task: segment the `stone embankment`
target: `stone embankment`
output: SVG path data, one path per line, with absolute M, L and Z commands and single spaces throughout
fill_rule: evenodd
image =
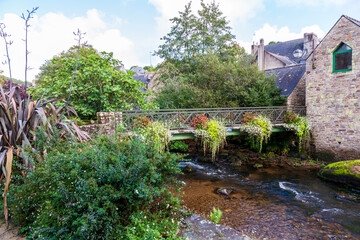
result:
M 186 240 L 252 240 L 249 237 L 229 227 L 222 225 L 216 224 L 208 220 L 207 220 L 196 214 L 195 214 L 185 220 L 188 225 L 184 231 L 182 235 Z

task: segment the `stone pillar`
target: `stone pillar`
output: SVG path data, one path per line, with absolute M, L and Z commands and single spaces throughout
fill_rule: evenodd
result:
M 261 69 L 261 71 L 265 69 L 265 56 L 264 43 L 264 39 L 260 39 L 260 44 L 258 48 L 258 67 L 260 71 Z
M 304 33 L 304 44 L 303 48 L 304 52 L 306 49 L 306 55 L 302 57 L 305 58 L 310 55 L 316 46 L 318 45 L 319 41 L 317 35 L 313 33 Z
M 254 41 L 253 44 L 251 46 L 251 54 L 254 55 L 255 55 L 255 54 L 258 49 L 258 44 L 255 45 Z

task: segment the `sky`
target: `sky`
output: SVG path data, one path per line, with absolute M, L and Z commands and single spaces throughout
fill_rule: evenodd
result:
M 8 39 L 14 42 L 9 48 L 9 52 L 13 77 L 24 81 L 25 69 L 25 38 L 24 21 L 20 15 L 36 7 L 40 7 L 29 22 L 30 26 L 28 33 L 29 65 L 28 80 L 34 79 L 39 72 L 39 67 L 54 56 L 76 44 L 74 33 L 78 29 L 86 33 L 83 39 L 100 51 L 114 52 L 114 57 L 122 61 L 126 69 L 136 65 L 140 66 L 155 65 L 161 62 L 159 58 L 152 55 L 163 42 L 159 40 L 170 31 L 171 23 L 168 19 L 178 16 L 178 12 L 183 10 L 189 0 L 55 0 L 0 0 L 0 22 L 6 25 L 5 31 L 12 36 Z M 271 41 L 284 41 L 301 38 L 305 32 L 314 32 L 322 39 L 340 17 L 344 14 L 356 19 L 360 20 L 360 0 L 216 0 L 220 8 L 230 25 L 238 43 L 250 53 L 252 42 L 257 43 L 262 37 L 266 44 Z M 4 39 L 0 39 L 0 70 L 4 70 L 4 75 L 9 76 L 6 59 Z M 193 13 L 197 11 L 200 5 L 200 0 L 192 0 Z M 214 0 L 203 0 L 207 2 Z

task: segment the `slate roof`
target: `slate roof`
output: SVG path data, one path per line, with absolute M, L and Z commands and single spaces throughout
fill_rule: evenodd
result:
M 278 55 L 284 56 L 293 61 L 297 63 L 300 63 L 305 62 L 305 59 L 299 58 L 295 58 L 293 54 L 293 52 L 297 49 L 303 50 L 304 41 L 302 37 L 301 39 L 297 39 L 278 43 L 264 46 L 264 50 Z
M 275 54 L 271 52 L 266 52 L 269 54 L 285 64 L 286 64 L 286 66 L 290 65 L 297 64 L 297 63 L 289 59 L 288 57 L 279 55 L 277 54 Z
M 135 75 L 134 74 L 133 79 L 139 81 L 143 83 L 147 86 L 150 81 L 150 77 L 149 79 L 148 75 L 143 74 L 141 75 Z M 142 88 L 140 89 L 144 92 L 146 92 L 146 89 Z
M 298 65 L 279 68 L 267 70 L 264 72 L 268 75 L 275 75 L 276 79 L 276 84 L 281 90 L 281 95 L 285 96 L 289 96 L 292 92 L 304 74 L 306 69 L 306 64 L 298 64 Z

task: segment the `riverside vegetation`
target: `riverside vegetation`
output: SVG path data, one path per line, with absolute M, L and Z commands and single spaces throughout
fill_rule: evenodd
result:
M 120 71 L 122 62 L 114 58 L 112 53 L 98 51 L 89 45 L 77 45 L 45 62 L 36 78 L 38 85 L 29 89 L 12 88 L 12 78 L 7 90 L 1 90 L 0 116 L 2 120 L 0 130 L 2 148 L 0 154 L 3 177 L 4 205 L 2 210 L 6 218 L 20 226 L 20 232 L 34 239 L 116 239 L 120 238 L 131 239 L 177 238 L 179 221 L 182 217 L 179 210 L 179 199 L 169 191 L 169 186 L 178 186 L 174 176 L 180 172 L 177 163 L 182 157 L 168 152 L 170 135 L 165 123 L 151 121 L 145 117 L 139 118 L 134 127 L 137 133 L 131 136 L 125 136 L 119 130 L 115 136 L 96 136 L 91 139 L 79 129 L 75 120 L 95 119 L 96 112 L 132 109 L 199 107 L 237 107 L 241 106 L 280 105 L 285 101 L 275 83 L 275 79 L 267 76 L 253 65 L 253 59 L 235 42 L 228 23 L 215 3 L 206 4 L 202 1 L 198 17 L 191 12 L 191 3 L 187 4 L 180 16 L 171 20 L 174 25 L 170 33 L 164 37 L 165 42 L 155 54 L 165 59 L 164 63 L 157 67 L 160 82 L 164 84 L 155 100 L 155 104 L 145 100 L 152 92 L 142 92 L 145 85 L 132 79 L 132 71 Z M 203 115 L 194 120 L 197 135 L 201 140 L 205 151 L 210 148 L 212 160 L 226 141 L 225 123 L 217 119 L 207 119 Z M 266 141 L 270 127 L 265 117 L 255 115 L 253 120 L 259 124 L 261 134 L 253 135 L 258 151 L 262 151 L 262 141 Z M 184 151 L 187 147 L 177 144 L 176 148 Z M 67 102 L 54 100 L 68 99 Z M 38 100 L 42 96 L 48 100 Z M 183 121 L 180 115 L 177 121 Z M 32 18 L 30 14 L 26 23 Z

